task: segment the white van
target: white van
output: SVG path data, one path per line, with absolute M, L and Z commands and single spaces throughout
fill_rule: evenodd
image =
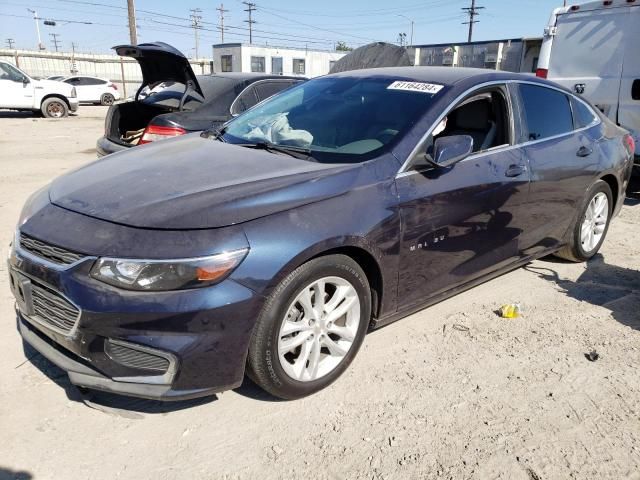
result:
M 640 163 L 640 0 L 599 0 L 572 6 L 555 9 L 546 28 L 538 66 L 537 75 L 554 81 L 582 95 L 601 110 L 612 120 L 632 133 L 636 144 L 636 165 Z

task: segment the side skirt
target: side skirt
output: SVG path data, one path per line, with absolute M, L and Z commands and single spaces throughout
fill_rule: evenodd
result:
M 551 254 L 557 251 L 565 244 L 546 249 L 539 253 L 504 267 L 484 276 L 429 298 L 426 302 L 414 305 L 401 311 L 396 312 L 381 318 L 372 318 L 370 326 L 370 330 L 374 330 L 388 325 L 442 301 L 457 295 L 472 288 L 517 269 L 535 260 Z

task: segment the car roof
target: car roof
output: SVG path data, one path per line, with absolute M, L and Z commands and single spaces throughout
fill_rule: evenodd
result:
M 496 80 L 530 80 L 536 78 L 529 75 L 484 69 L 459 67 L 449 67 L 419 66 L 417 67 L 388 67 L 347 71 L 337 73 L 328 75 L 332 77 L 384 77 L 422 82 L 432 82 L 444 85 L 453 85 L 461 81 L 475 78 L 480 82 Z

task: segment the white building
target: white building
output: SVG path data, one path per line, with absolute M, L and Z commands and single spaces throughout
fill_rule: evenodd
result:
M 303 76 L 309 78 L 328 74 L 334 62 L 343 57 L 346 53 L 278 47 L 261 46 L 237 43 L 213 44 L 213 72 L 256 72 L 273 74 Z

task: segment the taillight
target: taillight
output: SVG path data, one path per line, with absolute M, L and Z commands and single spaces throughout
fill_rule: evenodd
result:
M 138 144 L 144 144 L 156 141 L 181 135 L 188 133 L 184 129 L 177 127 L 168 127 L 162 126 L 148 125 L 144 131 L 142 136 Z
M 625 137 L 625 144 L 628 150 L 630 156 L 634 156 L 635 152 L 635 142 L 632 136 L 628 134 Z
M 115 90 L 119 90 L 118 89 L 117 85 L 112 83 L 113 84 L 108 85 L 111 87 Z
M 548 71 L 549 70 L 540 68 L 536 70 L 536 76 L 540 78 L 547 79 L 548 75 Z

